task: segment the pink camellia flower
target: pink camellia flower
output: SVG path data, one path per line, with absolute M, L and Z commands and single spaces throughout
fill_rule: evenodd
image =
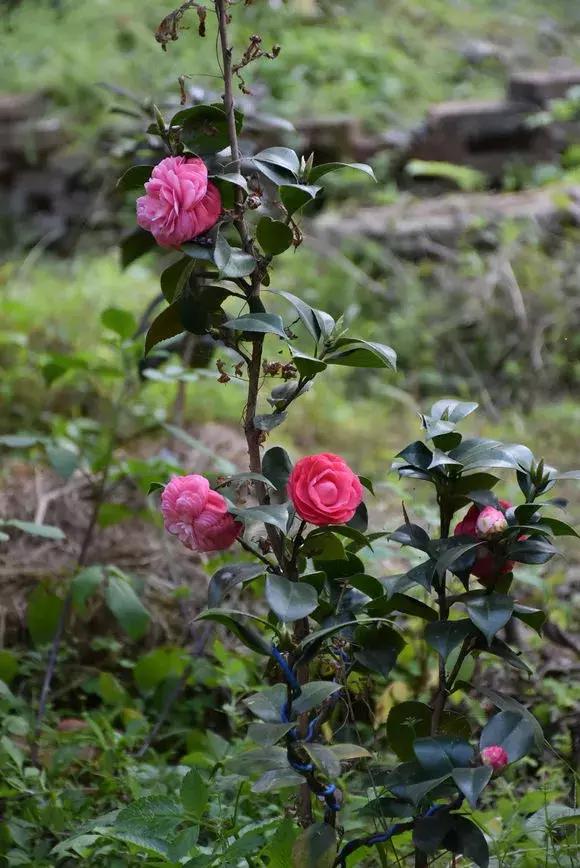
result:
M 470 571 L 485 586 L 493 586 L 500 577 L 512 571 L 515 562 L 506 559 L 486 546 L 482 546 L 476 550 L 476 559 Z M 492 507 L 483 507 L 473 504 L 468 511 L 462 521 L 457 524 L 454 531 L 454 535 L 470 536 L 476 539 L 482 538 L 481 527 L 477 527 L 481 517 L 491 508 L 494 515 L 496 524 L 500 524 L 500 516 L 507 525 L 504 513 Z M 505 500 L 499 500 L 500 508 L 505 511 L 513 505 Z M 485 538 L 489 539 L 490 535 L 486 534 Z
M 290 475 L 288 482 L 288 492 L 297 513 L 304 520 L 319 526 L 345 523 L 351 519 L 362 499 L 362 487 L 358 478 L 341 457 L 330 453 L 322 453 L 306 457 L 297 462 Z
M 161 509 L 166 530 L 170 533 L 176 535 L 187 548 L 199 552 L 219 551 L 230 547 L 240 534 L 242 527 L 227 510 L 227 505 L 223 496 L 210 488 L 208 480 L 202 476 L 195 474 L 186 476 L 175 477 L 166 485 L 161 498 Z
M 476 532 L 478 537 L 486 539 L 492 538 L 502 533 L 507 529 L 508 525 L 506 518 L 503 512 L 491 506 L 487 506 L 481 510 L 476 522 Z
M 150 179 L 145 185 L 146 194 L 137 200 L 137 223 L 144 229 L 152 233 L 159 245 L 165 247 L 178 247 L 184 242 L 192 239 L 209 230 L 217 221 L 222 209 L 221 197 L 217 187 L 208 180 L 207 168 L 200 158 L 179 157 L 167 157 L 154 167 Z
M 492 768 L 494 772 L 500 772 L 508 764 L 509 760 L 507 752 L 499 745 L 495 745 L 484 748 L 481 752 L 482 763 Z

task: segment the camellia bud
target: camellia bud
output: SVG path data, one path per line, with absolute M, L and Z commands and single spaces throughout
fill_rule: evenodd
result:
M 508 764 L 509 760 L 507 753 L 500 745 L 494 745 L 484 748 L 481 752 L 482 763 L 492 768 L 494 772 L 500 772 Z
M 489 539 L 502 533 L 507 529 L 508 525 L 505 515 L 499 510 L 493 507 L 488 506 L 481 511 L 477 519 L 476 526 L 476 532 L 478 537 L 482 538 Z

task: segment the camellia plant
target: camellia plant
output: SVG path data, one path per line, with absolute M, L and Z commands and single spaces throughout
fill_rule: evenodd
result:
M 396 353 L 388 346 L 359 339 L 327 313 L 309 306 L 300 295 L 273 290 L 270 280 L 276 256 L 300 244 L 299 212 L 318 195 L 325 177 L 343 164 L 317 164 L 285 147 L 271 147 L 254 154 L 241 154 L 238 140 L 244 118 L 234 104 L 234 83 L 247 89 L 241 71 L 260 57 L 275 58 L 278 48 L 266 53 L 255 35 L 237 60 L 228 37 L 233 2 L 214 0 L 224 90 L 222 103 L 185 107 L 167 121 L 158 110 L 149 132 L 162 139 L 168 155 L 156 166 L 133 166 L 120 181 L 122 189 L 146 188 L 136 203 L 139 228 L 125 243 L 125 261 L 157 244 L 175 251 L 175 260 L 161 274 L 161 288 L 168 305 L 148 329 L 145 352 L 182 332 L 210 339 L 229 353 L 231 371 L 220 362 L 221 379 L 237 376 L 248 381 L 243 423 L 249 458 L 248 471 L 221 480 L 215 489 L 199 474 L 178 476 L 159 486 L 165 528 L 193 552 L 216 552 L 239 544 L 253 559 L 222 566 L 209 582 L 209 607 L 199 617 L 225 626 L 254 653 L 263 656 L 267 687 L 245 701 L 255 719 L 247 733 L 257 746 L 242 755 L 241 774 L 259 773 L 253 792 L 296 791 L 292 815 L 301 830 L 293 845 L 293 865 L 321 868 L 359 863 L 362 848 L 377 847 L 385 865 L 384 843 L 405 835 L 417 867 L 441 852 L 461 854 L 482 868 L 490 864 L 486 837 L 470 815 L 484 790 L 506 766 L 543 747 L 543 731 L 531 712 L 516 700 L 464 679 L 469 657 L 498 659 L 524 672 L 527 665 L 499 633 L 516 618 L 540 632 L 545 614 L 518 603 L 517 564 L 544 565 L 556 552 L 554 537 L 577 534 L 553 513 L 559 502 L 546 497 L 561 478 L 579 478 L 579 473 L 559 473 L 522 446 L 462 436 L 457 426 L 477 405 L 453 400 L 438 401 L 421 419 L 424 437 L 400 451 L 395 466 L 400 476 L 429 485 L 439 509 L 439 532 L 434 538 L 403 511 L 403 524 L 388 537 L 417 553 L 416 564 L 403 575 L 374 577 L 366 570 L 364 557 L 386 533 L 369 531 L 365 499 L 373 493 L 372 482 L 359 476 L 340 456 L 327 452 L 293 461 L 283 449 L 266 442 L 292 406 L 331 365 L 394 369 Z M 385 725 L 388 745 L 401 764 L 382 765 L 364 746 L 334 740 L 347 708 L 349 723 L 356 726 L 356 712 L 348 693 L 361 675 L 387 680 L 405 646 L 408 617 L 422 622 L 422 638 L 436 667 L 430 702 L 406 701 L 393 705 Z M 177 37 L 186 12 L 198 14 L 200 35 L 205 33 L 208 5 L 187 2 L 164 19 L 156 37 L 164 45 Z M 261 582 L 265 600 L 253 612 L 229 609 L 226 600 L 233 588 Z M 461 696 L 476 691 L 499 709 L 481 729 L 462 712 Z M 523 500 L 516 506 L 496 495 L 497 469 L 515 472 Z M 223 857 L 193 848 L 191 865 L 221 866 Z M 341 818 L 355 795 L 361 811 L 345 832 Z M 344 773 L 355 763 L 365 763 L 369 779 Z M 358 164 L 351 167 L 372 176 L 370 167 Z M 276 362 L 264 355 L 272 345 Z

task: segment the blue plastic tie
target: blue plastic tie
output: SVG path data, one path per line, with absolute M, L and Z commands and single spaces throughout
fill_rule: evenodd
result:
M 283 655 L 273 644 L 271 650 L 272 655 L 276 660 L 282 671 L 288 684 L 292 690 L 299 693 L 301 689 L 300 685 L 294 673 Z

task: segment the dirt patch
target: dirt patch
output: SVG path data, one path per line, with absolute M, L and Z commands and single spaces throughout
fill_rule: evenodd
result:
M 47 540 L 10 530 L 10 543 L 3 544 L 0 556 L 0 632 L 5 639 L 24 634 L 27 597 L 40 580 L 61 593 L 75 570 L 93 507 L 93 486 L 91 480 L 78 472 L 66 483 L 48 467 L 12 460 L 5 468 L 0 501 L 0 518 L 42 522 L 59 527 L 66 534 L 63 541 Z M 208 578 L 204 556 L 189 552 L 178 541 L 164 533 L 154 506 L 129 479 L 123 479 L 115 485 L 110 501 L 128 508 L 132 514 L 119 523 L 97 528 L 88 553 L 87 564 L 113 565 L 136 577 L 142 586 L 144 601 L 154 616 L 154 626 L 150 638 L 158 642 L 182 637 L 189 619 L 205 601 Z M 245 467 L 246 445 L 238 432 L 223 425 L 208 424 L 187 432 L 201 444 L 197 451 L 180 442 L 171 443 L 171 450 L 180 464 L 190 472 L 203 473 L 215 468 L 215 455 L 241 469 Z M 131 457 L 151 458 L 167 447 L 167 434 L 162 439 L 148 439 L 130 445 Z M 184 587 L 189 591 L 186 604 L 176 605 L 175 589 Z M 92 616 L 96 621 L 111 617 L 100 607 Z

